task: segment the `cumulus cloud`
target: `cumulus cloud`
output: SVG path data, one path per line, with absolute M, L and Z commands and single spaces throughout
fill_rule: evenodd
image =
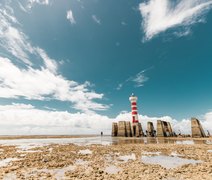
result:
M 41 70 L 32 68 L 26 69 L 21 69 L 14 65 L 9 59 L 0 57 L 0 97 L 7 98 L 18 98 L 23 97 L 27 99 L 45 100 L 46 99 L 55 99 L 63 101 L 69 101 L 74 103 L 74 108 L 80 110 L 88 112 L 91 110 L 105 110 L 109 106 L 94 102 L 93 99 L 102 99 L 103 94 L 98 94 L 89 90 L 90 83 L 86 82 L 83 84 L 78 84 L 77 82 L 68 80 L 61 76 L 53 73 L 47 68 L 42 68 Z
M 70 24 L 75 24 L 76 22 L 74 18 L 72 10 L 68 10 L 70 11 L 67 11 L 67 17 L 66 15 L 67 19 L 72 23 Z
M 124 121 L 131 121 L 131 112 L 123 112 L 116 116 L 117 117 L 112 118 L 94 113 L 89 115 L 85 113 L 77 112 L 79 113 L 70 113 L 66 111 L 53 111 L 49 109 L 45 110 L 38 109 L 33 106 L 29 104 L 15 104 L 15 103 L 8 105 L 0 105 L 0 135 L 17 134 L 80 134 L 99 134 L 102 130 L 106 134 L 111 134 L 111 128 L 112 122 Z M 155 128 L 156 126 L 157 120 L 162 120 L 167 121 L 171 123 L 175 132 L 179 134 L 179 131 L 184 134 L 191 134 L 191 124 L 190 119 L 185 119 L 178 121 L 169 116 L 157 117 L 151 117 L 143 115 L 139 115 L 139 120 L 142 125 L 144 133 L 147 127 L 147 122 L 149 121 L 153 122 Z M 208 130 L 212 133 L 212 112 L 209 112 L 201 122 L 205 131 Z
M 202 22 L 204 19 L 204 15 L 212 6 L 212 0 L 181 0 L 174 2 L 170 0 L 148 0 L 148 1 L 141 3 L 140 2 L 139 9 L 141 14 L 143 18 L 142 23 L 143 28 L 145 35 L 145 40 L 149 40 L 158 34 L 167 30 L 171 28 L 178 27 L 184 27 L 183 31 L 187 31 L 184 35 L 187 35 L 189 31 L 188 30 L 192 24 L 199 23 L 197 22 Z M 181 36 L 184 33 L 180 33 Z
M 93 21 L 100 25 L 101 24 L 101 20 L 95 15 L 92 15 L 92 19 L 95 20 Z
M 0 106 L 0 134 L 6 134 L 4 135 L 13 134 L 80 134 L 93 134 L 98 133 L 102 131 L 109 133 L 111 128 L 112 119 L 110 119 L 106 116 L 95 114 L 77 113 L 70 113 L 66 111 L 61 111 L 41 110 L 36 108 L 29 104 L 12 104 L 10 105 Z

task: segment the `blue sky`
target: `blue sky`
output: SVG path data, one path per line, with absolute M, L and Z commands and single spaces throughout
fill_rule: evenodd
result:
M 61 133 L 80 133 L 81 129 L 85 133 L 93 133 L 103 128 L 101 122 L 107 126 L 106 130 L 110 132 L 110 123 L 120 118 L 130 118 L 129 114 L 130 108 L 128 97 L 133 91 L 139 98 L 138 106 L 141 119 L 154 119 L 167 117 L 175 123 L 178 129 L 182 127 L 176 123 L 194 116 L 207 123 L 212 121 L 211 107 L 212 91 L 212 60 L 212 34 L 212 0 L 181 0 L 177 1 L 163 0 L 72 0 L 21 0 L 17 1 L 3 0 L 0 4 L 0 95 L 0 123 L 4 127 L 0 130 L 0 134 L 21 134 L 20 126 L 25 134 L 37 134 L 45 132 L 48 127 L 48 134 Z M 4 130 L 15 122 L 18 121 L 10 131 Z M 78 122 L 81 116 L 84 120 L 85 126 Z M 67 129 L 61 124 L 65 124 L 74 130 Z M 58 118 L 50 120 L 57 113 Z M 34 119 L 28 116 L 35 113 Z M 96 127 L 95 123 L 101 123 Z

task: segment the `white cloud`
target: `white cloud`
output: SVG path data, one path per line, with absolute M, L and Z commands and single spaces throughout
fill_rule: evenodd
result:
M 212 0 L 181 0 L 174 2 L 170 0 L 149 0 L 146 2 L 140 3 L 139 8 L 141 14 L 143 18 L 142 23 L 145 35 L 145 39 L 148 40 L 152 38 L 158 34 L 172 28 L 181 26 L 182 27 L 186 27 L 185 31 L 189 32 L 188 29 L 191 25 L 195 23 L 202 22 L 204 18 L 204 14 L 212 7 Z M 187 35 L 188 33 L 183 34 Z
M 139 87 L 140 87 L 144 85 L 145 82 L 149 80 L 149 78 L 144 75 L 144 72 L 139 72 L 141 73 L 136 74 L 135 78 L 134 78 L 131 80 L 137 84 L 134 86 Z
M 57 61 L 49 57 L 45 51 L 39 47 L 36 47 L 31 44 L 29 38 L 24 33 L 21 28 L 22 26 L 14 16 L 13 9 L 7 6 L 2 6 L 0 13 L 0 47 L 6 51 L 9 56 L 4 56 L 5 53 L 1 53 L 0 61 L 0 97 L 7 98 L 22 98 L 35 100 L 40 100 L 53 99 L 63 101 L 68 101 L 73 103 L 73 108 L 86 112 L 91 112 L 97 110 L 104 110 L 110 107 L 108 106 L 94 101 L 97 99 L 102 99 L 104 95 L 94 92 L 91 88 L 91 84 L 87 82 L 80 84 L 72 80 L 68 80 L 58 73 L 58 65 Z M 18 66 L 13 62 L 18 60 L 24 65 L 24 69 Z M 33 2 L 41 2 L 48 4 L 48 1 L 30 1 Z M 33 62 L 31 57 L 36 58 Z
M 33 6 L 33 5 L 37 4 L 42 5 L 49 5 L 49 0 L 28 0 L 28 3 L 27 8 L 31 9 Z
M 135 83 L 135 87 L 139 87 L 144 86 L 144 83 L 150 79 L 144 74 L 145 72 L 150 70 L 151 69 L 155 67 L 153 66 L 150 67 L 141 71 L 135 75 L 128 78 L 123 82 L 118 84 L 118 87 L 117 85 L 116 90 L 121 90 L 124 85 L 129 82 L 131 82 Z
M 70 24 L 75 24 L 76 22 L 74 18 L 73 13 L 70 9 L 68 12 L 67 10 L 67 17 L 66 15 L 67 19 L 72 23 Z
M 93 114 L 77 113 L 70 113 L 66 111 L 57 111 L 43 110 L 37 109 L 30 105 L 20 104 L 11 104 L 13 105 L 0 106 L 0 134 L 42 134 L 81 134 L 100 133 L 101 130 L 109 134 L 111 127 L 112 119 L 110 119 L 106 116 L 102 116 L 97 114 Z
M 57 64 L 55 60 L 48 57 L 48 56 L 44 50 L 38 47 L 35 47 L 31 44 L 29 39 L 27 35 L 25 35 L 21 28 L 20 29 L 21 25 L 15 17 L 12 9 L 7 7 L 0 9 L 0 24 L 1 22 L 0 31 L 0 47 L 17 59 L 21 61 L 29 66 L 33 66 L 33 62 L 30 60 L 30 56 L 33 55 L 37 57 L 42 59 L 46 67 L 55 72 L 57 68 Z
M 101 20 L 95 15 L 92 15 L 92 18 L 96 23 L 100 25 L 101 24 Z
M 18 26 L 19 24 L 18 20 L 13 16 L 13 12 L 11 12 L 11 10 L 6 7 L 1 9 L 0 10 L 0 25 L 1 23 L 0 30 L 0 46 L 3 50 L 4 49 L 12 55 L 16 57 L 29 65 L 33 65 L 32 64 L 29 60 L 29 58 L 28 53 L 32 53 L 33 49 L 29 43 L 27 42 L 27 38 L 23 32 L 14 27 L 14 25 Z
M 18 98 L 23 97 L 27 99 L 35 99 L 39 100 L 52 99 L 56 99 L 62 101 L 69 101 L 74 103 L 74 108 L 80 110 L 88 112 L 91 110 L 104 110 L 108 108 L 108 106 L 92 101 L 95 99 L 102 99 L 103 94 L 98 94 L 88 89 L 90 87 L 90 83 L 86 82 L 83 84 L 79 84 L 74 81 L 67 80 L 60 75 L 52 73 L 48 68 L 42 68 L 41 70 L 32 68 L 26 69 L 21 69 L 14 65 L 9 59 L 0 57 L 0 97 L 7 98 Z
M 29 104 L 12 104 L 10 105 L 0 105 L 0 134 L 6 134 L 4 135 L 13 134 L 76 134 L 99 134 L 102 130 L 106 134 L 111 134 L 111 130 L 112 122 L 124 121 L 131 121 L 131 112 L 123 112 L 114 118 L 109 118 L 109 117 L 93 113 L 94 114 L 78 113 L 70 113 L 66 111 L 56 111 L 36 109 L 35 107 Z M 149 121 L 153 122 L 155 129 L 156 125 L 158 119 L 167 121 L 171 123 L 175 132 L 179 134 L 179 130 L 184 134 L 191 134 L 191 123 L 189 119 L 185 119 L 178 121 L 174 119 L 169 116 L 157 117 L 151 117 L 143 115 L 139 115 L 139 120 L 142 125 L 144 133 L 147 127 L 147 122 Z M 205 131 L 208 130 L 212 133 L 212 112 L 209 112 L 201 122 Z
M 57 69 L 57 65 L 56 60 L 50 58 L 44 50 L 38 47 L 36 48 L 34 48 L 34 50 L 37 54 L 38 55 L 43 59 L 45 66 L 47 69 L 54 73 L 56 73 Z
M 29 11 L 26 9 L 27 8 L 23 6 L 22 3 L 18 2 L 18 4 L 21 10 L 27 13 Z

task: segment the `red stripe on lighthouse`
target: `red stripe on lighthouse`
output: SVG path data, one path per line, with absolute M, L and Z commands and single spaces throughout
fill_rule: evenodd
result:
M 137 109 L 136 105 L 135 107 L 132 107 L 132 110 L 137 110 Z

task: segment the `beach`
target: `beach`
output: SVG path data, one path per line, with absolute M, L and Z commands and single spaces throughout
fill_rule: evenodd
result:
M 56 136 L 49 138 L 43 136 L 30 138 L 25 137 L 19 138 L 0 138 L 0 179 L 8 180 L 17 179 L 75 179 L 133 179 L 161 179 L 165 180 L 194 179 L 212 179 L 212 138 L 199 138 L 195 139 L 189 138 L 113 138 L 109 136 L 102 137 L 98 136 L 82 137 L 84 136 Z

